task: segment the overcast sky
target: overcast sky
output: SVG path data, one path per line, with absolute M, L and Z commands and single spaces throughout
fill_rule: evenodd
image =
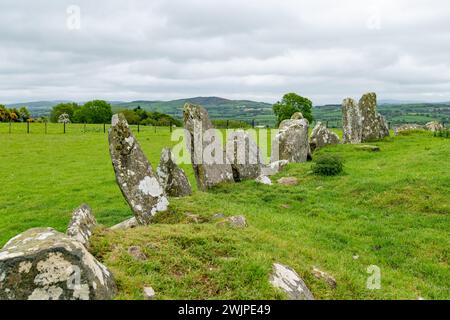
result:
M 286 92 L 296 92 L 313 100 L 314 104 L 339 103 L 347 96 L 358 98 L 363 92 L 376 91 L 380 99 L 450 101 L 450 2 L 443 0 L 348 1 L 230 0 L 145 0 L 139 1 L 99 0 L 94 1 L 74 0 L 0 0 L 0 103 L 64 99 L 82 101 L 96 98 L 111 100 L 165 100 L 197 96 L 215 96 L 273 102 L 277 100 Z

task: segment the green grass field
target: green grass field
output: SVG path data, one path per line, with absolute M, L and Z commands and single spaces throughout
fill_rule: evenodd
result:
M 276 299 L 284 297 L 269 285 L 268 278 L 272 263 L 276 261 L 290 265 L 301 275 L 317 299 L 450 299 L 449 251 L 450 247 L 450 140 L 434 137 L 429 132 L 389 138 L 375 144 L 381 147 L 381 152 L 358 151 L 354 145 L 342 145 L 325 148 L 320 151 L 338 154 L 345 160 L 345 173 L 335 177 L 320 177 L 310 174 L 311 163 L 293 164 L 273 178 L 274 186 L 261 185 L 251 181 L 220 186 L 206 193 L 196 191 L 192 197 L 171 200 L 170 212 L 158 217 L 159 223 L 126 231 L 110 231 L 101 227 L 92 240 L 92 252 L 114 272 L 119 288 L 118 299 L 142 299 L 142 286 L 152 286 L 160 299 Z M 103 134 L 103 126 L 88 126 L 86 133 L 82 125 L 68 125 L 67 134 L 62 134 L 61 125 L 49 125 L 47 135 L 43 134 L 42 124 L 32 124 L 31 133 L 27 135 L 25 126 L 9 135 L 7 123 L 0 126 L 0 246 L 16 234 L 32 227 L 49 226 L 65 232 L 72 210 L 84 202 L 91 206 L 99 223 L 110 226 L 131 216 L 131 212 L 124 200 L 116 183 L 108 151 L 107 134 Z M 158 164 L 161 148 L 171 145 L 169 128 L 142 128 L 137 138 L 154 167 Z M 240 230 L 218 227 L 209 217 L 218 212 L 228 215 L 245 215 L 249 224 L 248 228 Z M 366 289 L 367 268 L 371 264 L 381 268 L 381 290 Z M 313 265 L 330 274 L 337 280 L 337 287 L 331 290 L 323 280 L 315 278 L 311 272 Z M 139 245 L 148 257 L 147 261 L 138 261 L 128 255 L 127 250 L 130 245 Z M 296 176 L 301 183 L 294 187 L 278 186 L 275 181 L 281 176 Z M 186 218 L 186 212 L 203 217 L 203 223 L 190 223 Z M 193 173 L 189 165 L 183 165 L 190 179 L 194 185 Z

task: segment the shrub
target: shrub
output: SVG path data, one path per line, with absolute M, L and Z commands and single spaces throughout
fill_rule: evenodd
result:
M 316 158 L 312 167 L 313 173 L 318 175 L 331 176 L 340 174 L 343 170 L 343 162 L 341 158 L 335 155 L 327 154 L 319 154 Z

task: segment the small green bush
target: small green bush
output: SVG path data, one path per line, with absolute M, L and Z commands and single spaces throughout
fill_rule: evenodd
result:
M 319 154 L 316 158 L 312 167 L 313 174 L 328 176 L 332 176 L 340 174 L 343 170 L 343 162 L 341 158 L 335 155 L 329 154 Z

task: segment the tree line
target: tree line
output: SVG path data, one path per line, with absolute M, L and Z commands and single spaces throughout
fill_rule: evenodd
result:
M 16 108 L 8 108 L 5 106 L 0 104 L 0 122 L 26 122 L 32 120 L 30 113 L 27 107 L 22 107 L 18 109 Z

